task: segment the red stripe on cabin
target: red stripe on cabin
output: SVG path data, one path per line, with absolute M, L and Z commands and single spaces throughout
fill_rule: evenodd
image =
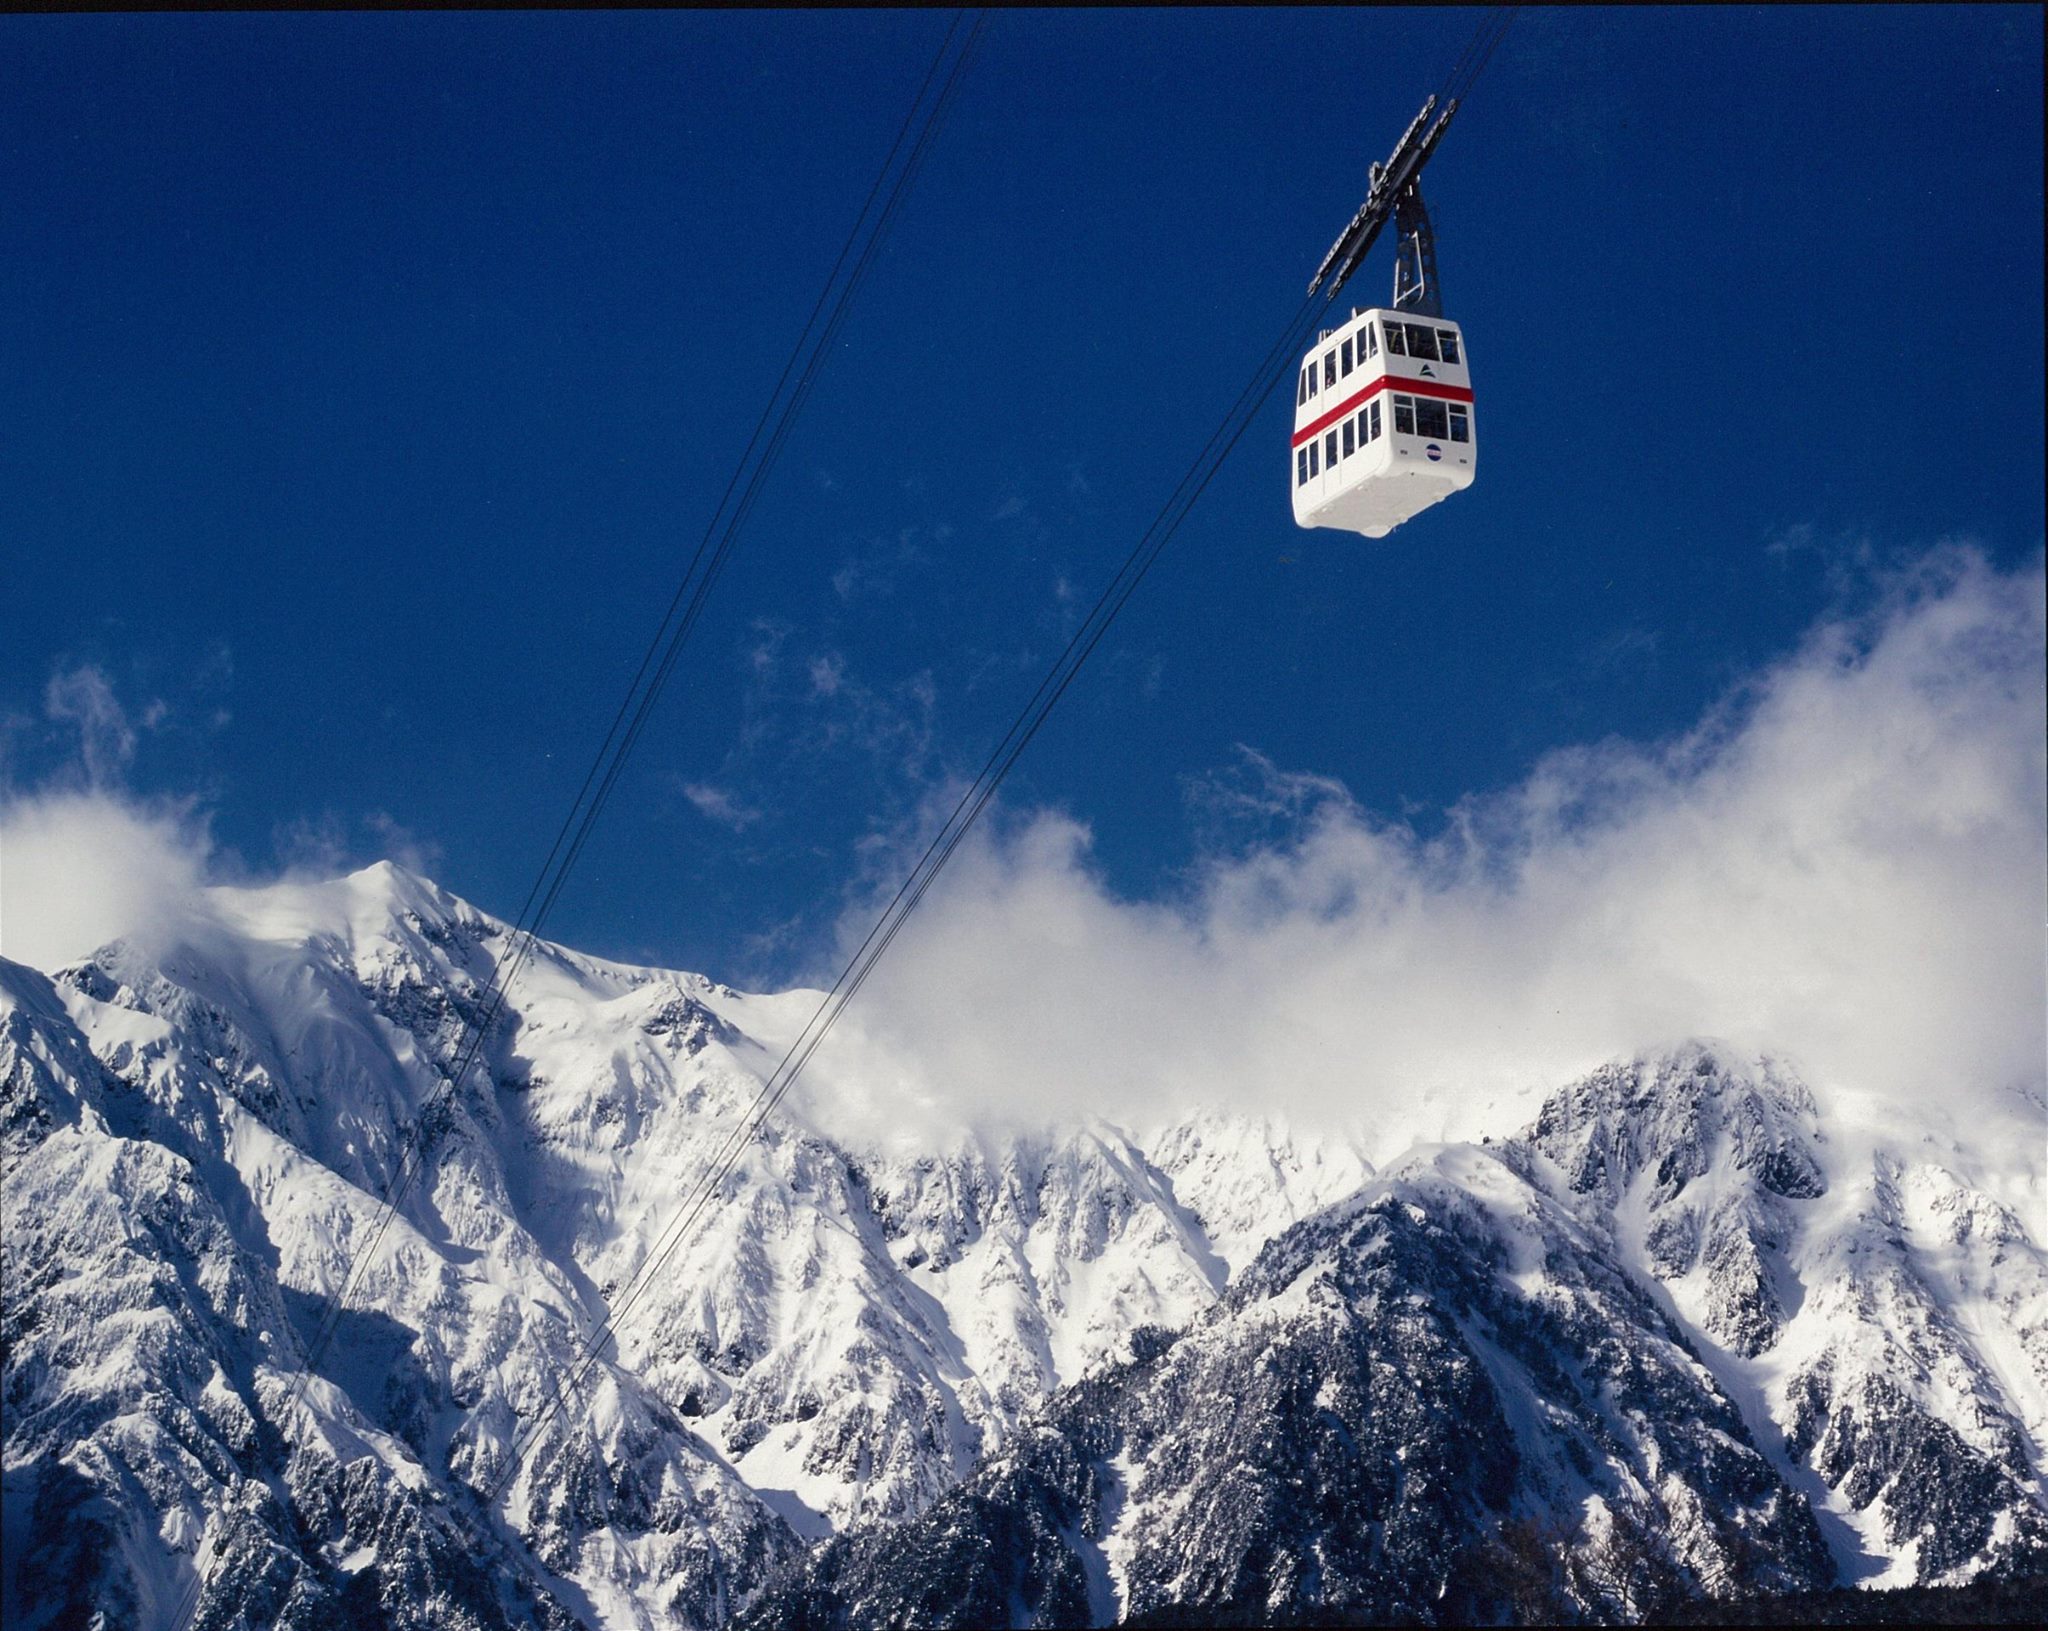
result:
M 1473 402 L 1473 393 L 1469 388 L 1402 376 L 1382 375 L 1372 383 L 1294 434 L 1291 446 L 1301 446 L 1353 412 L 1369 398 L 1383 390 L 1395 388 L 1407 394 L 1469 404 Z

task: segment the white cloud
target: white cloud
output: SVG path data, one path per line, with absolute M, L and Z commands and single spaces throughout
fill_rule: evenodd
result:
M 317 816 L 302 816 L 273 826 L 270 844 L 284 876 L 302 880 L 334 877 L 379 860 L 387 860 L 416 873 L 432 875 L 444 857 L 439 845 L 418 835 L 384 810 L 373 810 L 353 819 L 329 808 Z M 246 885 L 256 881 L 246 876 L 236 880 Z
M 0 806 L 0 956 L 47 970 L 84 957 L 109 940 L 189 920 L 196 911 L 212 850 L 206 827 L 189 804 L 141 805 L 109 792 L 67 790 L 16 797 Z
M 389 859 L 416 871 L 432 871 L 441 853 L 382 810 L 373 810 L 352 819 L 333 813 L 281 822 L 272 831 L 277 866 L 259 877 L 235 853 L 214 846 L 208 814 L 198 798 L 139 797 L 127 783 L 141 733 L 159 731 L 178 711 L 158 697 L 131 711 L 104 669 L 88 664 L 54 672 L 44 691 L 45 736 L 65 740 L 61 756 L 29 784 L 15 781 L 5 753 L 8 735 L 24 735 L 36 725 L 16 713 L 0 721 L 0 956 L 48 970 L 84 958 L 114 938 L 188 935 L 215 922 L 205 891 L 214 882 L 253 886 L 280 878 L 328 877 L 375 859 Z M 224 683 L 233 661 L 226 645 L 217 645 L 207 656 L 199 688 Z M 210 721 L 217 730 L 227 719 L 221 712 Z
M 189 916 L 213 849 L 207 827 L 192 801 L 135 802 L 121 788 L 138 745 L 138 731 L 107 673 L 94 664 L 54 671 L 44 688 L 43 714 L 60 732 L 76 734 L 65 758 L 32 790 L 0 784 L 0 956 L 47 969 L 84 957 L 109 939 Z M 141 709 L 141 729 L 156 730 L 170 710 L 162 699 L 152 699 Z
M 1264 768 L 1258 787 L 1223 790 L 1257 816 L 1289 816 L 1283 840 L 1212 857 L 1186 896 L 1168 905 L 1116 899 L 1090 865 L 1087 829 L 1056 813 L 1021 816 L 969 843 L 849 1014 L 819 1064 L 845 1116 L 883 1126 L 921 1116 L 1026 1118 L 1090 1110 L 1133 1121 L 1198 1103 L 1266 1108 L 1413 1137 L 1509 1131 L 1529 1107 L 1527 1097 L 1605 1059 L 1700 1034 L 1787 1055 L 1818 1085 L 1853 1094 L 1894 1124 L 1937 1123 L 1964 1136 L 2016 1086 L 2039 1102 L 2044 1070 L 2045 889 L 2043 569 L 2001 574 L 1974 551 L 1948 547 L 1892 579 L 1877 607 L 1822 623 L 1786 661 L 1753 678 L 1683 737 L 1649 746 L 1612 741 L 1551 753 L 1512 791 L 1460 803 L 1437 839 L 1371 816 L 1328 778 Z M 846 920 L 857 939 L 873 906 Z
M 1364 810 L 1328 775 L 1277 767 L 1255 754 L 1190 796 L 1194 812 L 1259 827 L 1259 843 L 1213 850 L 1183 894 L 1169 902 L 1119 899 L 1090 862 L 1088 829 L 1058 812 L 1001 813 L 963 851 L 823 1052 L 811 1083 L 841 1095 L 824 1114 L 904 1129 L 979 1118 L 1035 1120 L 1092 1111 L 1133 1122 L 1200 1103 L 1344 1120 L 1394 1140 L 1508 1130 L 1541 1091 L 1602 1060 L 1698 1034 L 1789 1054 L 1822 1089 L 1861 1092 L 1883 1117 L 1965 1134 L 2003 1112 L 2006 1085 L 2041 1094 L 2048 1037 L 2043 905 L 2048 892 L 2042 565 L 2003 574 L 1972 551 L 1950 547 L 1893 576 L 1876 605 L 1820 624 L 1790 657 L 1747 682 L 1682 737 L 1650 745 L 1611 741 L 1551 753 L 1510 791 L 1459 803 L 1436 838 Z M 135 735 L 113 692 L 73 673 L 44 698 L 50 715 L 80 730 L 80 770 L 38 792 L 0 798 L 0 954 L 49 968 L 121 934 L 189 921 L 219 860 L 193 804 L 141 804 L 110 789 Z M 933 703 L 927 680 L 881 714 L 854 707 L 839 729 L 924 755 Z M 752 819 L 725 789 L 685 789 L 713 819 Z M 842 709 L 866 695 L 849 677 L 833 701 Z M 2038 1163 L 2039 1111 L 2021 1135 Z M 875 902 L 845 925 L 865 935 Z
M 731 791 L 709 784 L 685 782 L 680 788 L 688 801 L 705 817 L 738 833 L 759 819 L 761 812 L 743 805 Z

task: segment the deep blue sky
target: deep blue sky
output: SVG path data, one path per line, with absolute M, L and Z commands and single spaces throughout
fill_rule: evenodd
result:
M 942 13 L 19 17 L 0 19 L 0 706 L 17 790 L 53 773 L 67 740 L 41 713 L 52 673 L 97 664 L 138 726 L 134 792 L 199 795 L 219 840 L 256 868 L 292 858 L 320 828 L 359 861 L 381 853 L 380 816 L 437 848 L 441 881 L 504 914 L 516 907 L 947 20 Z M 1370 809 L 1429 827 L 1460 794 L 1514 783 L 1552 745 L 1681 730 L 1736 678 L 1787 649 L 1834 592 L 1829 562 L 1967 536 L 2009 563 L 2042 545 L 2042 15 L 2037 7 L 1538 9 L 1520 17 L 1429 173 L 1448 307 L 1468 333 L 1483 444 L 1479 485 L 1378 544 L 1290 524 L 1284 401 L 1274 399 L 1010 787 L 1090 820 L 1112 883 L 1137 896 L 1168 892 L 1206 834 L 1187 789 L 1250 744 L 1283 767 L 1340 777 Z M 1473 12 L 1261 11 L 1002 13 L 731 570 L 550 930 L 574 945 L 755 980 L 783 977 L 816 950 L 871 833 L 901 819 L 934 775 L 975 765 L 1271 341 L 1386 148 L 1468 39 Z M 751 818 L 736 832 L 691 803 L 684 785 L 716 788 Z M 1379 303 L 1391 273 L 1383 246 L 1345 298 Z

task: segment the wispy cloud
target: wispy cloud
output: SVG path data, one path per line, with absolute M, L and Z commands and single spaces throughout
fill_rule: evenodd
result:
M 927 538 L 932 549 L 943 551 L 953 546 L 953 527 L 942 521 L 927 527 L 903 528 L 894 538 L 873 541 L 847 557 L 831 576 L 832 587 L 840 600 L 849 602 L 868 596 L 892 596 L 906 576 L 929 563 L 931 555 L 926 546 Z
M 444 856 L 440 845 L 419 835 L 387 812 L 376 809 L 355 817 L 331 809 L 316 816 L 296 818 L 273 827 L 271 841 L 275 863 L 288 876 L 330 877 L 381 860 L 389 860 L 412 871 L 430 875 L 439 869 Z
M 784 782 L 823 761 L 850 758 L 863 761 L 889 784 L 920 793 L 928 782 L 935 743 L 938 690 L 932 674 L 926 669 L 889 682 L 871 682 L 857 670 L 844 652 L 830 647 L 790 653 L 795 632 L 785 626 L 765 631 L 748 653 L 750 675 L 742 706 L 742 723 L 734 754 L 728 760 L 721 783 L 737 797 L 736 784 L 771 775 Z
M 817 697 L 830 697 L 839 693 L 845 677 L 845 661 L 836 651 L 815 656 L 809 662 L 808 669 L 812 694 Z
M 133 759 L 138 738 L 105 670 L 89 663 L 53 673 L 44 692 L 45 715 L 54 723 L 76 728 L 78 761 L 90 785 L 101 788 L 117 784 Z M 146 709 L 153 723 L 162 718 L 162 703 L 152 701 Z
M 680 790 L 693 807 L 706 818 L 735 832 L 742 831 L 759 820 L 762 812 L 745 805 L 729 790 L 706 783 L 683 782 Z
M 740 655 L 744 678 L 737 724 L 728 750 L 710 774 L 671 782 L 697 815 L 735 835 L 723 854 L 729 864 L 755 868 L 787 863 L 793 842 L 814 860 L 824 860 L 830 846 L 854 845 L 853 870 L 859 877 L 862 839 L 894 828 L 931 786 L 938 771 L 940 693 L 929 670 L 887 680 L 871 679 L 841 648 L 812 642 L 792 623 L 756 623 Z M 781 971 L 802 937 L 785 924 L 768 938 L 741 948 L 749 972 L 760 972 L 772 957 Z M 801 918 L 814 939 L 832 909 L 829 901 Z M 821 806 L 844 813 L 822 832 L 812 823 Z
M 1210 825 L 1217 843 L 1227 843 L 1230 835 L 1250 828 L 1262 836 L 1276 823 L 1295 824 L 1327 803 L 1353 810 L 1350 792 L 1339 779 L 1307 772 L 1284 771 L 1257 749 L 1239 742 L 1234 762 L 1220 769 L 1183 778 L 1182 796 L 1189 809 Z
M 1590 643 L 1581 654 L 1581 666 L 1588 672 L 1596 675 L 1624 671 L 1647 671 L 1655 668 L 1662 649 L 1662 638 L 1658 631 L 1630 624 Z

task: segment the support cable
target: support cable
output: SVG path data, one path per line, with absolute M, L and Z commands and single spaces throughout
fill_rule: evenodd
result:
M 863 284 L 943 123 L 988 19 L 977 10 L 957 51 L 953 48 L 968 12 L 955 13 L 722 494 L 512 927 L 510 956 L 501 957 L 457 1039 L 454 1065 L 414 1116 L 374 1222 L 347 1256 L 341 1287 L 329 1304 L 279 1413 L 281 1421 L 295 1414 L 341 1322 L 361 1291 L 394 1216 L 421 1172 L 440 1113 L 460 1091 L 633 750 L 778 459 Z M 171 1624 L 184 1631 L 218 1568 L 210 1536 L 194 1560 L 194 1574 Z M 950 53 L 952 60 L 935 99 L 927 100 Z
M 505 1469 L 479 1494 L 494 1508 L 555 1416 L 568 1404 L 647 1289 L 666 1266 L 766 1120 L 772 1115 L 939 876 L 1266 402 L 1303 344 L 1316 311 L 1335 297 L 1334 286 L 1305 300 L 1045 676 L 811 1017 L 713 1157 L 713 1161 L 605 1318 L 583 1341 L 580 1356 L 557 1381 L 549 1403 L 515 1441 Z M 1441 95 L 1453 102 L 1467 93 L 1489 61 L 1516 9 L 1508 6 L 1489 15 L 1455 64 Z M 913 172 L 984 23 L 979 18 L 904 173 Z M 730 544 L 724 538 L 678 632 L 684 638 Z M 644 696 L 622 741 L 628 752 L 652 704 Z M 663 655 L 653 689 L 657 691 L 682 643 L 677 638 Z M 585 817 L 567 854 L 572 864 L 595 814 Z M 743 519 L 758 488 L 758 470 L 735 514 Z M 600 782 L 598 808 L 615 780 L 622 756 Z M 791 401 L 801 404 L 815 369 L 815 356 Z M 538 931 L 538 914 L 517 960 L 522 964 Z M 560 889 L 560 876 L 543 897 L 543 913 Z M 870 258 L 873 244 L 856 265 L 856 281 Z M 778 449 L 787 426 L 780 423 L 770 449 Z M 503 1005 L 502 986 L 489 1017 Z
M 967 835 L 1241 436 L 1298 352 L 1313 313 L 1330 298 L 1324 294 L 1307 299 L 1239 395 L 1235 403 L 1016 718 L 771 1075 L 763 1083 L 738 1124 L 722 1140 L 710 1164 L 604 1321 L 585 1339 L 582 1356 L 563 1379 L 571 1391 L 580 1383 L 694 1226 L 759 1129 L 778 1106 Z M 566 1400 L 560 1392 L 515 1442 L 511 1463 L 489 1494 L 495 1501 Z
M 1335 297 L 1335 286 L 1305 299 L 1176 487 L 927 847 L 799 1034 L 743 1113 L 604 1319 L 584 1340 L 580 1357 L 563 1379 L 573 1392 L 602 1357 L 618 1331 L 690 1233 L 756 1134 L 784 1098 L 983 812 L 1301 350 L 1316 312 Z M 1446 83 L 1462 96 L 1482 72 L 1515 9 L 1486 18 Z M 500 1498 L 567 1399 L 559 1385 L 552 1399 L 516 1438 L 507 1467 L 488 1489 L 489 1504 Z

